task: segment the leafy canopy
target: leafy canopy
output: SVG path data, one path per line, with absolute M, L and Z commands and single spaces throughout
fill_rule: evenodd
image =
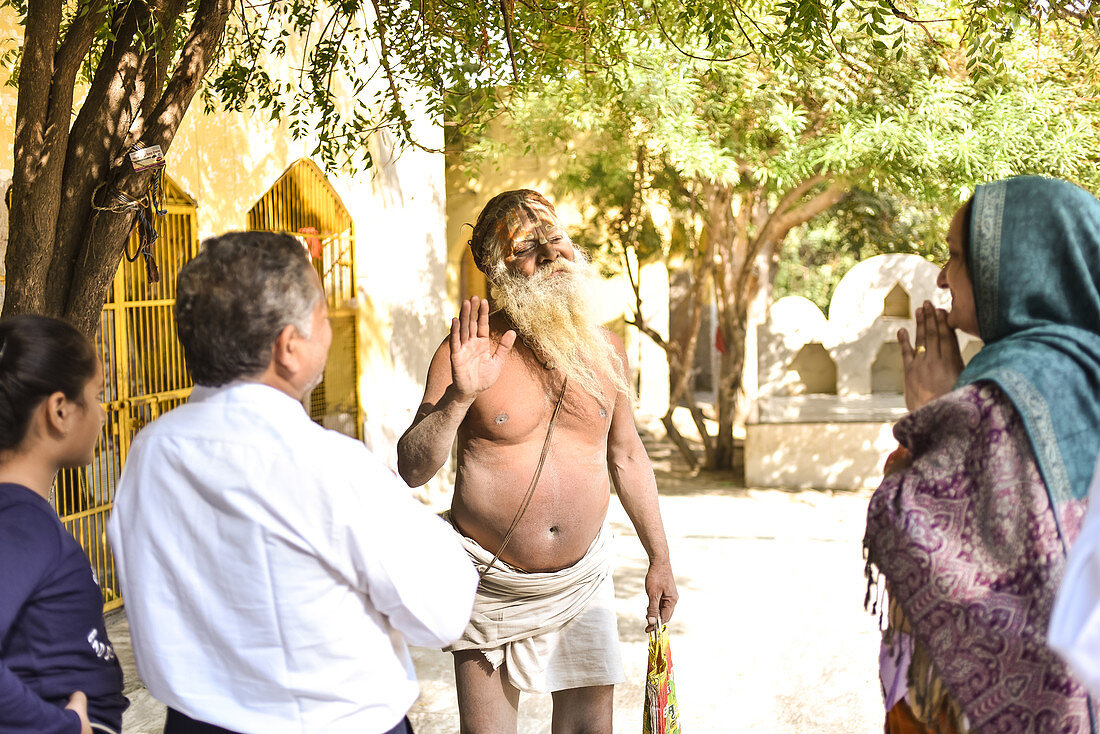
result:
M 972 73 L 997 75 L 1015 62 L 1003 50 L 1018 39 L 1063 34 L 1058 62 L 1081 71 L 1096 57 L 1096 5 L 1078 1 L 974 0 L 967 2 L 897 2 L 893 0 L 676 0 L 585 0 L 506 0 L 489 3 L 482 0 L 241 0 L 237 4 L 203 91 L 209 109 L 243 110 L 287 121 L 293 134 L 319 140 L 315 153 L 329 168 L 371 164 L 366 139 L 384 129 L 403 144 L 422 145 L 409 112 L 415 104 L 463 133 L 476 132 L 502 110 L 534 93 L 560 94 L 563 86 L 581 84 L 609 102 L 635 108 L 682 174 L 737 179 L 739 163 L 722 152 L 724 137 L 736 138 L 737 130 L 700 127 L 750 111 L 770 117 L 770 126 L 738 140 L 744 147 L 769 151 L 768 136 L 804 133 L 810 119 L 786 77 L 801 72 L 806 94 L 850 108 L 868 72 L 913 61 L 924 49 L 958 51 L 956 60 Z M 84 68 L 90 73 L 99 54 L 121 29 L 115 21 L 134 0 L 70 0 L 62 3 L 66 24 L 93 9 L 104 18 Z M 165 33 L 182 39 L 197 1 L 163 0 L 150 6 L 182 4 L 187 10 L 171 28 L 154 27 L 143 42 L 150 47 Z M 788 161 L 765 175 L 799 175 L 806 164 Z M 24 18 L 38 6 L 23 0 L 3 0 Z M 919 147 L 920 141 L 897 139 L 890 152 L 900 155 Z M 859 121 L 852 120 L 853 155 L 867 136 Z M 828 165 L 853 156 L 822 148 L 820 162 Z M 646 110 L 632 84 L 658 93 Z M 927 58 L 916 65 L 928 71 Z
M 1095 191 L 1100 185 L 1100 88 L 1089 55 L 1096 45 L 1091 16 L 1072 22 L 1032 14 L 939 4 L 924 10 L 929 18 L 946 18 L 932 25 L 858 2 L 838 4 L 826 22 L 811 23 L 793 1 L 754 5 L 758 19 L 730 28 L 729 15 L 741 19 L 728 3 L 692 15 L 705 4 L 691 4 L 623 40 L 616 64 L 576 70 L 549 81 L 539 90 L 513 99 L 513 129 L 528 146 L 557 154 L 564 161 L 559 193 L 579 194 L 594 213 L 580 235 L 584 242 L 638 247 L 642 257 L 667 253 L 674 244 L 676 226 L 659 231 L 655 220 L 693 220 L 699 212 L 698 184 L 705 180 L 754 194 L 771 206 L 800 183 L 819 176 L 822 186 L 842 178 L 865 193 L 839 209 L 833 236 L 816 238 L 833 249 L 844 248 L 858 229 L 865 245 L 847 248 L 848 258 L 901 249 L 936 255 L 940 246 L 939 227 L 977 182 L 1022 173 L 1044 173 L 1073 179 Z M 501 158 L 510 142 L 483 138 L 466 146 L 468 155 L 488 159 Z M 650 18 L 660 18 L 656 5 L 649 5 Z

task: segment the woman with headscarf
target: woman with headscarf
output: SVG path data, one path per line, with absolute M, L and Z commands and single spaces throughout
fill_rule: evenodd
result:
M 897 678 L 884 677 L 888 732 L 1097 732 L 1097 722 L 1086 692 L 1045 642 L 1056 589 L 1065 572 L 1067 552 L 1080 532 L 1087 502 L 1087 490 L 1100 446 L 1100 200 L 1067 181 L 1029 176 L 982 184 L 954 218 L 947 236 L 951 254 L 936 283 L 952 293 L 952 309 L 945 313 L 926 302 L 916 315 L 915 348 L 904 329 L 899 332 L 910 412 L 894 429 L 904 456 L 893 461 L 869 505 L 865 544 L 870 578 L 885 580 L 884 670 L 895 666 Z M 981 336 L 985 345 L 963 370 L 955 329 Z

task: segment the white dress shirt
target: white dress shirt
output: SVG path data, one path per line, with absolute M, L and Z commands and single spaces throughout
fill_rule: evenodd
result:
M 108 530 L 121 579 L 138 671 L 153 696 L 192 718 L 244 733 L 306 732 L 371 734 L 385 732 L 401 721 L 419 693 L 406 643 L 439 648 L 460 637 L 469 620 L 478 577 L 454 530 L 412 498 L 407 487 L 359 442 L 315 424 L 295 399 L 265 384 L 239 383 L 220 388 L 196 387 L 190 400 L 139 432 L 124 468 Z
M 1065 574 L 1058 590 L 1048 630 L 1048 643 L 1069 665 L 1078 678 L 1094 696 L 1100 695 L 1100 463 L 1098 463 L 1089 489 L 1089 504 L 1080 533 L 1072 546 L 1067 562 Z

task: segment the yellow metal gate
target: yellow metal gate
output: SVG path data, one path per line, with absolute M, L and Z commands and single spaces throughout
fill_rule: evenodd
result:
M 162 413 L 187 400 L 192 385 L 176 335 L 173 310 L 176 294 L 176 276 L 181 266 L 197 254 L 199 245 L 196 231 L 195 202 L 165 176 L 162 196 L 168 214 L 155 220 L 159 236 L 153 247 L 162 277 L 158 284 L 148 283 L 143 260 L 122 262 L 103 310 L 97 344 L 105 373 L 104 404 L 108 416 L 91 467 L 61 472 L 55 486 L 55 506 L 65 526 L 86 550 L 104 594 L 105 610 L 120 606 L 122 602 L 113 556 L 106 539 L 106 525 L 120 473 L 135 432 Z M 136 231 L 130 241 L 130 252 L 136 251 Z
M 290 233 L 300 238 L 310 254 L 327 296 L 333 339 L 323 379 L 310 395 L 307 406 L 312 419 L 326 427 L 362 439 L 362 414 L 358 388 L 358 369 L 356 287 L 353 223 L 350 214 L 317 165 L 305 158 L 291 165 L 248 213 L 248 229 Z

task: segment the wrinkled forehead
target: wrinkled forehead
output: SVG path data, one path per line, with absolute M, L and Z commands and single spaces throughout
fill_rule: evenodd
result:
M 560 226 L 556 216 L 550 208 L 537 201 L 528 200 L 520 203 L 510 209 L 497 223 L 493 238 L 506 247 L 517 242 L 529 239 L 542 239 L 550 232 Z

